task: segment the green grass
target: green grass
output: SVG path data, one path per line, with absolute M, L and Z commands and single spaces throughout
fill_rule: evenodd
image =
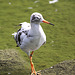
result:
M 54 24 L 56 25 L 54 26 L 52 26 L 45 24 L 42 23 L 41 25 L 43 28 L 45 32 L 47 37 L 47 41 L 45 45 L 40 48 L 39 50 L 35 51 L 33 57 L 33 61 L 35 65 L 36 70 L 38 70 L 48 68 L 51 66 L 56 64 L 62 61 L 71 59 L 75 59 L 75 3 L 74 5 L 75 1 L 75 0 L 59 0 L 59 2 L 53 4 L 49 4 L 49 0 L 39 0 L 39 2 L 38 3 L 34 3 L 35 0 L 0 0 L 0 48 L 1 50 L 10 49 L 15 49 L 16 51 L 19 50 L 19 52 L 23 58 L 27 59 L 27 60 L 29 64 L 29 60 L 25 53 L 24 52 L 19 49 L 21 48 L 16 48 L 16 44 L 11 34 L 14 32 L 16 32 L 19 27 L 15 26 L 22 22 L 27 21 L 25 22 L 30 22 L 30 15 L 34 12 L 38 12 L 42 14 L 45 19 L 53 23 Z M 28 9 L 28 7 L 33 7 L 33 9 Z M 11 5 L 9 5 L 9 2 L 11 2 Z M 55 11 L 57 8 L 57 12 Z M 25 58 L 26 56 L 27 58 Z

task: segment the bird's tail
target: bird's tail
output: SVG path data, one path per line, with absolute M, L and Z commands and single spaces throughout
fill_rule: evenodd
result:
M 11 35 L 13 35 L 15 40 L 16 40 L 16 38 L 17 32 L 15 32 Z
M 12 33 L 12 35 L 16 36 L 17 32 L 13 32 L 15 33 Z

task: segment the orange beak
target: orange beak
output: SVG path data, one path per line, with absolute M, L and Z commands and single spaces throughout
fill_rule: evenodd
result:
M 55 25 L 45 20 L 41 21 L 43 22 L 54 26 Z

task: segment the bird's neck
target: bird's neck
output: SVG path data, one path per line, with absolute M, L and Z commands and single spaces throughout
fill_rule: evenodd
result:
M 34 35 L 38 35 L 40 31 L 39 32 L 40 25 L 39 24 L 31 23 L 31 33 L 33 34 L 34 32 Z
M 31 28 L 34 29 L 39 29 L 39 27 L 40 23 L 31 23 Z

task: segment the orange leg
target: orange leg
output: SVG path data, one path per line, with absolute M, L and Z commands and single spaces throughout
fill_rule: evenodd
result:
M 32 56 L 34 51 L 32 51 L 32 53 L 30 55 L 30 59 L 31 69 L 31 73 L 32 71 L 31 75 L 35 74 L 36 75 L 36 73 L 32 60 Z

